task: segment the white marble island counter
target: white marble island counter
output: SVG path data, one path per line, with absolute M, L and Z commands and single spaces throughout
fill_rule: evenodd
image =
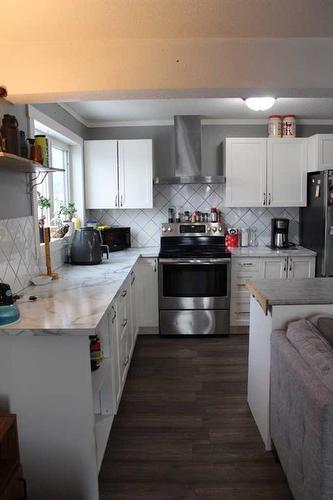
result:
M 92 335 L 108 307 L 115 297 L 132 268 L 140 256 L 147 257 L 158 257 L 159 247 L 151 248 L 135 248 L 119 252 L 110 253 L 110 259 L 98 265 L 90 266 L 80 266 L 66 265 L 58 270 L 60 279 L 43 286 L 31 286 L 23 291 L 23 298 L 17 301 L 21 317 L 19 322 L 0 329 L 0 333 L 4 334 L 39 333 L 60 334 L 64 333 Z M 30 294 L 38 297 L 36 301 L 29 301 Z

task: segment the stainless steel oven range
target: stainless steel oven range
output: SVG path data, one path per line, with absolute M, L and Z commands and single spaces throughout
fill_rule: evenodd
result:
M 162 225 L 161 246 L 159 256 L 159 309 L 160 335 L 229 335 L 230 285 L 230 267 L 231 263 L 230 254 L 225 246 L 224 231 L 222 226 L 218 223 L 167 223 Z

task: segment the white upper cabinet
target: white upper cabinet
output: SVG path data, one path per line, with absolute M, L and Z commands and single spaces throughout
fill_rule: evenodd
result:
M 299 206 L 306 206 L 307 172 L 307 165 L 308 143 L 307 139 L 297 138 L 291 139 L 267 139 L 267 206 L 278 207 Z
M 152 149 L 152 140 L 118 140 L 118 147 L 119 175 L 119 182 L 120 208 L 153 208 L 153 192 Z
M 153 208 L 153 179 L 152 140 L 147 140 L 102 140 L 86 141 L 84 146 L 86 206 L 87 209 L 134 208 Z
M 263 205 L 266 191 L 266 138 L 227 138 L 225 141 L 224 156 L 225 160 L 226 192 L 226 205 L 232 207 L 257 207 Z
M 224 156 L 225 160 L 226 192 L 226 205 L 232 207 L 251 207 L 270 206 L 275 207 L 306 206 L 306 190 L 308 159 L 308 143 L 306 139 L 235 138 L 227 138 L 225 142 Z
M 118 187 L 117 143 L 115 140 L 95 140 L 93 141 L 85 141 L 84 146 L 85 178 L 86 209 L 108 209 L 117 207 Z
M 325 170 L 326 169 L 333 169 L 333 134 L 317 134 L 308 138 L 309 144 L 309 159 L 308 170 L 309 172 Z

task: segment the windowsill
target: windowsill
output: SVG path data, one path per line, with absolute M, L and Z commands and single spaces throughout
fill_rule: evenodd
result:
M 61 243 L 64 242 L 67 244 L 69 241 L 69 237 L 70 236 L 66 235 L 62 238 L 51 238 L 50 243 L 51 246 L 61 246 Z M 45 245 L 45 243 L 40 243 L 40 247 L 44 247 Z

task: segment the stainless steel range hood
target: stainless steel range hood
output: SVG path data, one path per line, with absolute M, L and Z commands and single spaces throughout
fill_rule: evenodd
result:
M 201 120 L 199 115 L 179 115 L 174 117 L 175 145 L 175 153 L 176 163 L 174 176 L 162 177 L 158 177 L 154 179 L 154 184 L 175 184 L 216 183 L 221 183 L 225 182 L 225 176 L 202 176 L 202 169 L 201 144 Z

